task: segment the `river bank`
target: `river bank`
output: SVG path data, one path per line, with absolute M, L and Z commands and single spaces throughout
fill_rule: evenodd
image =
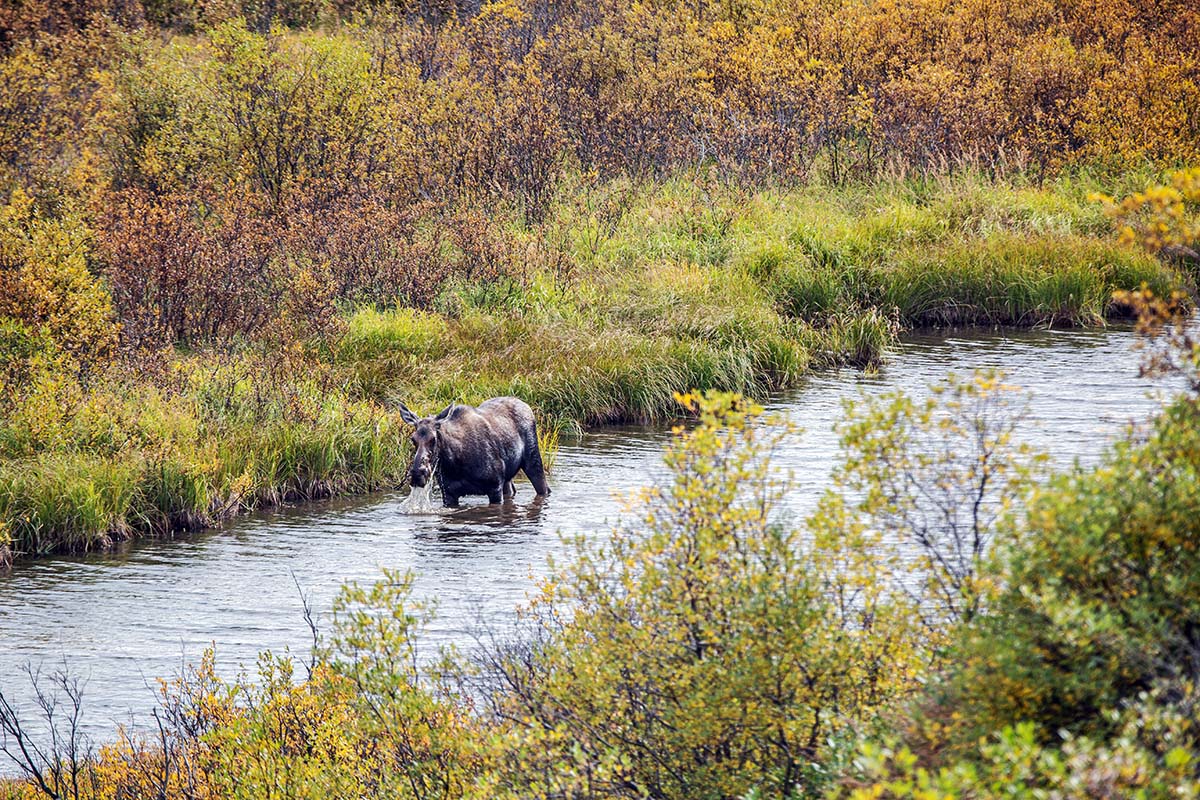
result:
M 937 180 L 752 192 L 678 182 L 632 186 L 620 183 L 562 200 L 539 227 L 508 220 L 505 241 L 520 269 L 448 282 L 426 308 L 372 307 L 341 312 L 319 329 L 287 330 L 259 341 L 231 340 L 218 346 L 137 352 L 87 375 L 40 366 L 30 372 L 0 420 L 0 530 L 13 557 L 98 549 L 128 537 L 200 528 L 242 512 L 284 502 L 370 491 L 402 483 L 408 438 L 394 410 L 397 398 L 422 411 L 503 394 L 520 395 L 538 410 L 548 450 L 562 431 L 592 424 L 664 420 L 676 414 L 673 393 L 697 388 L 733 391 L 757 398 L 792 387 L 814 371 L 841 364 L 874 365 L 900 331 L 946 326 L 1102 326 L 1115 313 L 1111 292 L 1146 284 L 1160 292 L 1185 284 L 1184 278 L 1148 254 L 1114 243 L 1109 222 L 1089 194 L 1097 188 L 1081 178 L 1039 186 L 961 175 Z

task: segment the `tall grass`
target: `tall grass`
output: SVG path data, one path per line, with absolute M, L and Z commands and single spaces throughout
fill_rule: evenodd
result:
M 340 389 L 321 386 L 299 368 L 286 376 L 268 377 L 277 365 L 211 356 L 182 358 L 175 366 L 175 386 L 152 382 L 140 387 L 116 380 L 93 387 L 87 398 L 56 421 L 32 428 L 17 414 L 2 421 L 10 440 L 24 441 L 28 452 L 0 460 L 0 512 L 12 550 L 18 555 L 93 550 L 140 533 L 161 534 L 204 527 L 246 510 L 279 503 L 375 489 L 400 483 L 409 449 L 399 421 L 378 403 L 355 399 Z
M 1117 244 L 1098 205 L 1087 199 L 1087 183 L 1068 180 L 1042 188 L 989 182 L 971 174 L 928 181 L 887 184 L 826 192 L 810 189 L 762 196 L 741 227 L 743 234 L 737 256 L 752 275 L 771 291 L 782 314 L 814 322 L 870 307 L 895 314 L 904 327 L 1100 325 L 1111 312 L 1112 290 L 1146 284 L 1159 291 L 1179 286 L 1186 279 L 1149 255 Z
M 340 336 L 305 343 L 298 354 L 254 350 L 181 355 L 154 374 L 96 379 L 86 389 L 52 375 L 0 419 L 0 532 L 18 554 L 94 549 L 126 536 L 197 528 L 259 506 L 398 485 L 404 478 L 409 443 L 394 402 L 432 412 L 452 401 L 475 403 L 494 395 L 517 394 L 535 407 L 548 450 L 562 430 L 590 424 L 660 420 L 677 414 L 674 393 L 715 388 L 757 397 L 791 386 L 810 370 L 841 363 L 868 366 L 879 361 L 902 328 L 956 325 L 1095 325 L 1113 313 L 1111 291 L 1147 284 L 1158 290 L 1180 285 L 1186 278 L 1143 253 L 1115 245 L 1085 177 L 1041 187 L 959 176 L 833 188 L 819 186 L 757 193 L 680 181 L 638 187 L 612 186 L 613 196 L 588 206 L 565 198 L 538 228 L 513 220 L 520 239 L 556 242 L 573 272 L 534 272 L 500 286 L 447 285 L 433 310 L 361 308 L 346 315 Z

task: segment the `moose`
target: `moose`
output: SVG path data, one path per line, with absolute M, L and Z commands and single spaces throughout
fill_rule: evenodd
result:
M 511 479 L 522 469 L 540 497 L 550 494 L 539 446 L 533 412 L 525 402 L 515 397 L 497 397 L 485 401 L 477 407 L 452 403 L 436 415 L 419 418 L 401 402 L 399 406 L 402 419 L 415 428 L 411 438 L 416 451 L 410 470 L 410 480 L 414 487 L 424 487 L 435 476 L 442 490 L 445 507 L 457 507 L 461 497 L 468 495 L 487 495 L 490 503 L 500 503 L 503 497 L 512 497 L 516 491 Z

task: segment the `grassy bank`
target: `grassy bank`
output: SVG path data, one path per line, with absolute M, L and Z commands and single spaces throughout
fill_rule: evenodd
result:
M 422 411 L 514 393 L 535 406 L 550 436 L 565 426 L 661 419 L 674 413 L 673 392 L 717 388 L 756 397 L 793 385 L 811 369 L 876 362 L 901 329 L 948 325 L 1099 325 L 1112 313 L 1111 292 L 1147 284 L 1160 291 L 1183 283 L 1181 275 L 1139 250 L 1118 246 L 1086 180 L 1074 179 L 1039 188 L 960 175 L 942 180 L 750 193 L 689 182 L 565 189 L 536 228 L 511 218 L 503 229 L 509 247 L 538 257 L 517 258 L 521 271 L 446 283 L 428 309 L 363 307 L 345 310 L 319 333 L 293 332 L 282 341 L 241 343 L 127 358 L 85 379 L 40 367 L 22 378 L 23 391 L 0 420 L 0 533 L 16 556 L 93 549 L 129 535 L 188 530 L 261 505 L 399 485 L 403 478 L 408 438 L 393 408 L 397 398 Z

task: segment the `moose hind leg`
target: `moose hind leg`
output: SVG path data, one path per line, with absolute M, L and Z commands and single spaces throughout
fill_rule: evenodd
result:
M 515 497 L 515 487 L 514 482 L 510 479 L 504 483 L 503 490 L 503 496 L 507 498 Z

